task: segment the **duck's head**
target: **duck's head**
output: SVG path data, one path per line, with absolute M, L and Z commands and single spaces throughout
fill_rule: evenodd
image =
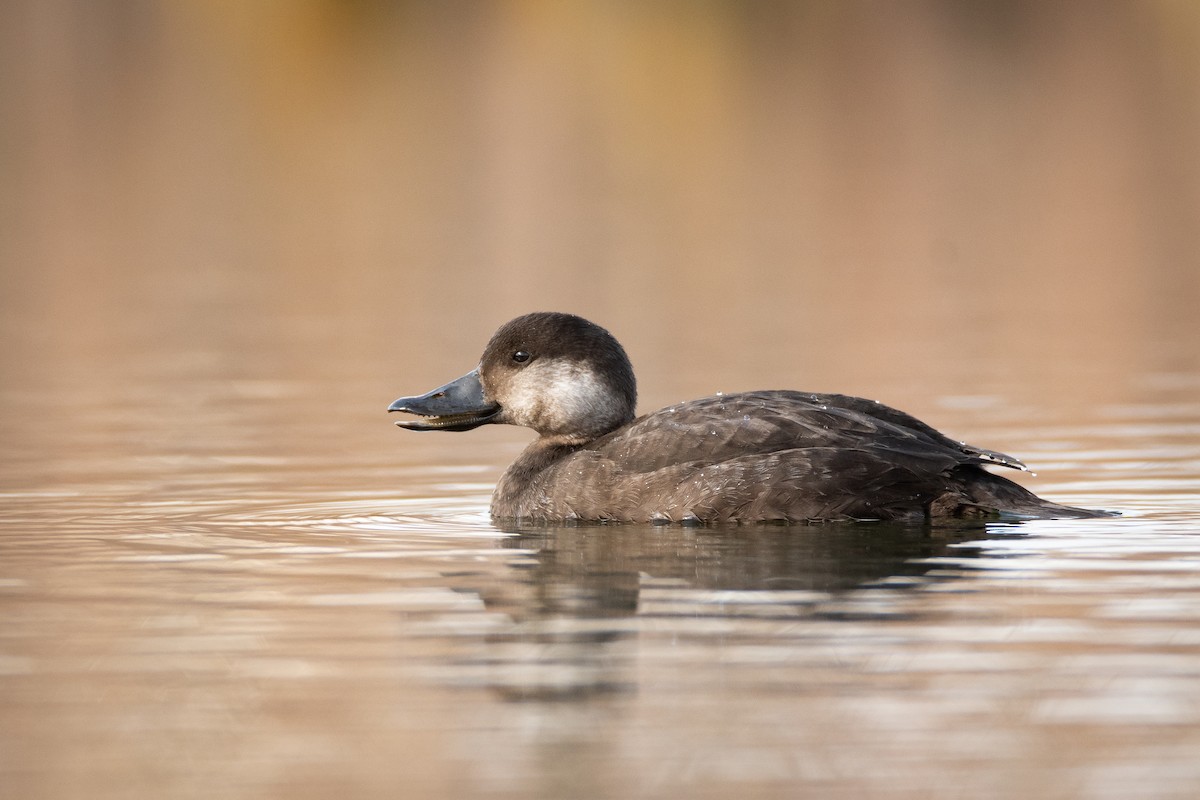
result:
M 500 327 L 488 342 L 478 367 L 462 377 L 424 395 L 398 398 L 387 410 L 405 412 L 416 417 L 395 423 L 409 430 L 466 431 L 491 422 L 526 426 L 545 436 L 576 443 L 589 441 L 633 420 L 636 401 L 636 386 L 632 368 L 624 349 L 606 330 L 575 315 L 540 311 L 519 317 Z

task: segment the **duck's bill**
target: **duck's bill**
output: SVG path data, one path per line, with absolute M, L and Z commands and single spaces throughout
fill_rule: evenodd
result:
M 395 423 L 398 427 L 419 431 L 439 430 L 446 431 L 467 431 L 493 421 L 500 411 L 500 406 L 485 399 L 477 369 L 425 395 L 399 398 L 388 407 L 389 412 L 402 412 L 413 415 L 414 419 L 405 419 Z

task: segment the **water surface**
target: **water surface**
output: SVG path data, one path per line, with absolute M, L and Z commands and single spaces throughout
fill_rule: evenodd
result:
M 939 528 L 874 524 L 712 529 L 594 526 L 510 530 L 493 527 L 485 510 L 494 478 L 527 436 L 487 428 L 467 435 L 422 435 L 391 429 L 380 395 L 358 433 L 353 404 L 304 411 L 304 397 L 335 398 L 335 386 L 180 378 L 98 382 L 84 405 L 34 386 L 5 390 L 7 457 L 0 509 L 0 698 L 6 723 L 0 768 L 15 797 L 404 795 L 442 797 L 792 796 L 801 787 L 826 796 L 857 797 L 892 793 L 976 796 L 1186 797 L 1200 785 L 1200 666 L 1200 411 L 1193 375 L 1173 375 L 1139 405 L 1100 406 L 1091 418 L 1053 424 L 989 423 L 970 438 L 1020 452 L 1044 470 L 1031 484 L 1056 500 L 1122 509 L 1123 518 Z M 972 403 L 932 398 L 930 408 L 953 421 L 985 415 Z

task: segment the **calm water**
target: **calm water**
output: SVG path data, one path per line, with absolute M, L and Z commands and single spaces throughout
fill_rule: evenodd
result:
M 336 798 L 1192 798 L 1200 796 L 1200 178 L 1200 18 L 1189 3 L 365 3 L 227 4 L 15 1 L 0 14 L 0 730 L 0 797 L 17 799 Z M 875 525 L 720 529 L 636 528 L 496 529 L 486 516 L 490 488 L 530 435 L 500 428 L 423 436 L 393 428 L 386 404 L 467 372 L 494 327 L 521 312 L 573 310 L 613 330 L 638 369 L 643 411 L 719 391 L 777 388 L 848 392 L 892 403 L 961 439 L 1023 457 L 1039 474 L 1019 479 L 1058 502 L 1122 510 L 1122 518 L 937 529 Z
M 119 360 L 61 354 L 17 369 L 24 379 L 4 389 L 4 490 L 0 498 L 0 773 L 7 797 L 630 797 L 827 796 L 1190 797 L 1200 784 L 1200 373 L 1146 373 L 1127 378 L 1142 403 L 1102 403 L 1069 421 L 1005 395 L 946 396 L 921 390 L 909 408 L 970 439 L 1022 454 L 1042 472 L 1031 484 L 1057 500 L 1124 510 L 1124 518 L 941 529 L 844 525 L 703 530 L 629 527 L 498 530 L 485 513 L 492 482 L 527 438 L 516 430 L 421 436 L 393 429 L 382 409 L 393 395 L 422 386 L 369 372 L 383 365 L 353 361 L 361 379 L 327 380 L 310 360 L 291 377 L 229 378 L 224 375 L 299 358 L 299 347 L 265 340 L 253 356 L 162 341 L 126 341 Z M 474 350 L 445 354 L 446 377 L 474 359 Z

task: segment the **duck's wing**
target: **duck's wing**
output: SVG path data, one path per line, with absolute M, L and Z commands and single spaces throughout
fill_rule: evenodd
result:
M 922 518 L 926 507 L 951 484 L 954 468 L 973 462 L 970 456 L 895 425 L 836 408 L 799 412 L 794 402 L 783 413 L 772 412 L 770 399 L 752 415 L 735 417 L 689 413 L 669 425 L 655 414 L 639 421 L 636 430 L 574 453 L 546 474 L 539 496 L 546 499 L 545 516 L 636 521 L 779 521 Z M 724 403 L 727 412 L 750 400 L 735 398 Z
M 668 407 L 644 416 L 618 431 L 587 445 L 623 472 L 646 473 L 685 463 L 711 465 L 788 450 L 820 449 L 827 451 L 868 452 L 885 461 L 889 453 L 896 458 L 912 455 L 922 460 L 948 458 L 947 464 L 995 464 L 1024 469 L 1024 465 L 1015 458 L 952 440 L 909 414 L 870 400 L 843 395 L 816 394 L 787 391 L 766 391 L 714 396 Z
M 818 396 L 826 398 L 829 405 L 872 416 L 901 428 L 909 430 L 952 449 L 961 451 L 976 463 L 997 465 L 1029 472 L 1027 465 L 1019 459 L 1001 452 L 975 446 L 949 437 L 920 420 L 907 413 L 878 402 L 851 396 L 834 394 Z

